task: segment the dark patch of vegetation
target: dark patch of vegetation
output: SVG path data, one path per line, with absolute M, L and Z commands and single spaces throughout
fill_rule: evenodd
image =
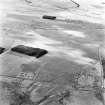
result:
M 4 52 L 5 48 L 1 47 L 0 48 L 0 54 L 2 54 Z
M 105 59 L 102 59 L 101 61 L 103 69 L 103 76 L 105 79 Z
M 45 15 L 41 18 L 46 19 L 55 20 L 56 18 L 56 16 L 49 16 Z
M 25 54 L 29 56 L 33 56 L 37 58 L 39 58 L 43 56 L 48 53 L 48 51 L 43 49 L 30 47 L 22 45 L 17 45 L 19 46 L 14 47 L 11 49 L 12 51 L 20 53 Z

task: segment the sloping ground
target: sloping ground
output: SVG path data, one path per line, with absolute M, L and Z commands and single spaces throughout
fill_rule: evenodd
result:
M 104 36 L 105 32 L 104 23 L 104 14 L 103 14 L 105 10 L 102 1 L 94 0 L 90 2 L 89 0 L 85 1 L 77 0 L 80 5 L 79 9 L 73 2 L 68 0 L 64 1 L 62 0 L 58 1 L 52 0 L 42 0 L 44 1 L 36 0 L 2 0 L 0 5 L 0 9 L 2 14 L 0 20 L 2 20 L 0 23 L 0 46 L 6 48 L 6 51 L 0 55 L 0 75 L 4 75 L 15 76 L 25 69 L 26 67 L 28 72 L 32 71 L 34 72 L 39 70 L 40 72 L 39 78 L 37 78 L 38 81 L 49 85 L 52 80 L 53 80 L 66 71 L 67 77 L 65 75 L 59 79 L 55 80 L 51 86 L 57 84 L 61 85 L 61 87 L 58 87 L 51 93 L 56 94 L 55 90 L 57 91 L 62 90 L 62 84 L 68 84 L 71 90 L 71 84 L 69 84 L 66 80 L 70 79 L 69 74 L 71 75 L 78 72 L 85 71 L 91 71 L 94 63 L 95 63 L 99 60 L 98 55 L 98 47 L 105 42 Z M 93 93 L 89 93 L 78 91 L 74 91 L 72 98 L 66 98 L 66 104 L 69 105 L 71 99 L 71 105 L 102 105 L 101 101 L 98 100 Z M 18 54 L 19 53 L 14 53 L 9 50 L 16 45 L 20 45 L 24 45 L 47 50 L 49 54 L 38 59 L 24 55 Z M 57 20 L 53 21 L 47 20 L 43 20 L 42 17 L 44 15 L 52 15 L 57 16 Z M 48 102 L 56 99 L 52 97 Z M 71 78 L 70 83 L 74 81 Z M 2 77 L 0 79 L 2 82 Z M 44 88 L 42 92 L 43 94 Z M 44 103 L 47 104 L 47 102 Z M 37 66 L 38 63 L 38 68 Z M 24 68 L 23 67 L 24 64 Z

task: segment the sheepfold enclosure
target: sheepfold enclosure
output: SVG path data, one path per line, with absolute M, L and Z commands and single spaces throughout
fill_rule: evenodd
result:
M 81 92 L 78 94 L 83 94 L 83 93 L 87 94 L 87 95 L 92 93 L 98 100 L 103 101 L 102 94 L 103 91 L 98 83 L 100 82 L 99 77 L 92 75 L 92 73 L 82 71 L 77 73 L 77 72 L 70 74 L 66 72 L 62 72 L 64 73 L 60 74 L 55 78 L 53 77 L 52 79 L 48 77 L 52 76 L 51 75 L 50 73 L 50 76 L 45 75 L 46 77 L 45 79 L 43 76 L 43 71 L 39 72 L 39 75 L 35 82 L 34 80 L 28 84 L 30 85 L 26 87 L 20 84 L 25 81 L 23 80 L 25 79 L 17 79 L 17 81 L 12 80 L 11 82 L 5 82 L 7 81 L 2 82 L 2 87 L 5 91 L 6 88 L 7 93 L 4 94 L 7 94 L 8 92 L 9 99 L 11 104 L 16 105 L 22 104 L 22 105 L 26 104 L 33 105 L 38 105 L 42 104 L 45 105 L 49 105 L 54 103 L 57 105 L 62 105 L 65 101 L 66 103 L 68 98 L 72 100 L 72 96 L 73 98 L 74 96 L 75 91 Z M 90 81 L 90 77 L 92 79 L 94 79 L 93 83 L 88 82 L 88 78 Z M 28 80 L 25 80 L 26 83 L 28 83 Z M 50 79 L 49 81 L 47 80 Z

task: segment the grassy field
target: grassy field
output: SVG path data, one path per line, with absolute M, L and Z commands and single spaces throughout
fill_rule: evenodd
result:
M 30 72 L 35 72 L 39 70 L 40 72 L 39 76 L 37 79 L 37 81 L 51 85 L 50 88 L 57 85 L 58 87 L 53 90 L 51 94 L 59 93 L 59 91 L 63 91 L 63 89 L 68 87 L 71 89 L 72 82 L 75 82 L 72 78 L 72 74 L 75 73 L 84 71 L 91 71 L 94 66 L 93 64 L 99 61 L 98 53 L 98 49 L 100 45 L 104 43 L 105 39 L 105 27 L 103 15 L 104 11 L 104 3 L 102 3 L 97 0 L 96 4 L 91 4 L 96 2 L 93 1 L 91 2 L 76 0 L 80 4 L 80 8 L 78 8 L 68 2 L 51 0 L 51 1 L 46 0 L 42 1 L 35 0 L 35 1 L 32 0 L 27 2 L 25 1 L 16 0 L 16 3 L 12 0 L 5 0 L 1 2 L 0 10 L 2 14 L 0 17 L 1 22 L 0 23 L 0 47 L 5 47 L 6 51 L 0 55 L 0 75 L 16 76 L 22 71 L 26 70 Z M 90 92 L 78 91 L 73 89 L 71 98 L 66 98 L 66 105 L 103 105 L 101 101 L 95 96 L 94 92 Z M 17 45 L 23 45 L 40 48 L 47 50 L 48 54 L 38 59 L 34 57 L 27 56 L 25 55 L 12 52 L 10 49 Z M 52 15 L 57 16 L 57 20 L 54 21 L 50 20 L 46 20 L 42 19 L 42 15 Z M 41 97 L 49 90 L 43 86 L 37 90 Z M 48 99 L 48 104 L 51 100 L 55 100 L 55 97 L 51 96 L 53 97 Z M 0 81 L 7 81 L 0 76 Z M 62 73 L 66 73 L 64 75 L 57 79 Z M 10 105 L 5 99 L 5 105 Z M 54 101 L 53 105 L 58 104 Z M 34 99 L 36 96 L 30 97 Z M 9 83 L 9 77 L 7 83 Z M 1 91 L 0 94 L 4 94 Z M 2 89 L 0 87 L 0 92 Z M 44 102 L 47 104 L 47 101 Z

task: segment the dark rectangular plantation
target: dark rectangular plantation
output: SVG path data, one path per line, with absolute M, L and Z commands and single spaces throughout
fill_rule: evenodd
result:
M 43 49 L 30 47 L 28 46 L 20 45 L 18 45 L 16 46 L 12 48 L 11 47 L 11 51 L 21 53 L 29 56 L 33 56 L 37 58 L 39 58 L 43 56 L 48 53 L 48 51 Z
M 103 70 L 103 77 L 105 80 L 105 61 L 104 57 L 101 61 Z
M 4 52 L 5 48 L 1 47 L 0 48 L 0 54 L 2 54 Z
M 56 16 L 51 16 L 45 15 L 41 18 L 46 19 L 55 20 L 56 18 Z

